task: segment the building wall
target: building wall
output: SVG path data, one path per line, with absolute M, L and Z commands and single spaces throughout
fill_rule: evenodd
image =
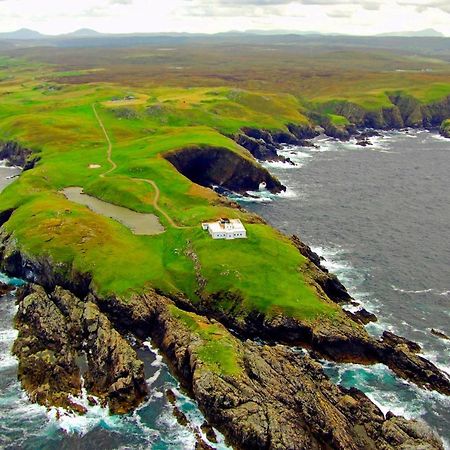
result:
M 224 231 L 220 232 L 212 232 L 211 235 L 214 239 L 242 239 L 247 237 L 245 232 L 231 232 Z

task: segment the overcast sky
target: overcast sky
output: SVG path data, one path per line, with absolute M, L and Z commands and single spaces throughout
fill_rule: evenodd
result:
M 181 31 L 210 33 L 233 30 L 245 31 L 249 29 L 315 31 L 354 34 L 371 34 L 394 31 L 417 30 L 427 28 L 433 28 L 450 36 L 450 0 L 240 0 L 0 0 L 0 31 L 11 31 L 22 27 L 31 28 L 47 34 L 55 34 L 67 32 L 86 27 L 109 33 Z

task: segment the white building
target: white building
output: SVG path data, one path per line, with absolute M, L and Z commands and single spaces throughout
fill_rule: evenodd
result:
M 223 218 L 218 221 L 209 223 L 202 223 L 203 230 L 208 231 L 213 239 L 242 239 L 247 238 L 247 235 L 245 227 L 239 219 L 231 219 Z

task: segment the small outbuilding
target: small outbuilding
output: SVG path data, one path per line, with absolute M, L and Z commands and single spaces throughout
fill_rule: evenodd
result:
M 202 229 L 209 232 L 209 233 L 213 239 L 225 239 L 229 240 L 236 239 L 243 239 L 247 238 L 247 233 L 245 227 L 239 219 L 233 219 L 223 218 L 218 221 L 207 223 L 202 223 Z

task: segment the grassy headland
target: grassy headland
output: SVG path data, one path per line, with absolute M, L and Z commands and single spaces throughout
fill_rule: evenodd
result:
M 400 93 L 422 104 L 438 102 L 450 94 L 450 64 L 443 60 L 379 51 L 359 60 L 359 67 L 349 68 L 344 62 L 363 54 L 359 49 L 340 53 L 320 52 L 314 56 L 305 51 L 300 56 L 291 48 L 245 50 L 239 50 L 232 56 L 223 48 L 215 52 L 209 47 L 188 46 L 170 51 L 155 47 L 128 49 L 25 49 L 0 60 L 0 141 L 17 141 L 40 158 L 35 167 L 27 171 L 0 195 L 0 210 L 15 209 L 4 228 L 16 238 L 19 247 L 28 255 L 49 257 L 55 264 L 64 263 L 82 273 L 91 273 L 95 290 L 102 296 L 115 295 L 125 298 L 149 288 L 156 289 L 170 296 L 185 296 L 195 303 L 204 295 L 217 299 L 216 309 L 237 315 L 255 312 L 270 316 L 281 314 L 308 323 L 347 320 L 341 309 L 322 295 L 310 280 L 305 269 L 307 261 L 287 238 L 245 211 L 233 207 L 210 190 L 195 184 L 181 174 L 164 158 L 166 154 L 193 146 L 220 147 L 254 164 L 258 164 L 247 151 L 230 138 L 243 127 L 286 131 L 288 124 L 307 125 L 310 112 L 325 114 L 334 126 L 347 126 L 350 119 L 336 112 L 336 105 L 349 104 L 371 111 L 393 107 L 392 95 Z M 124 226 L 67 200 L 59 191 L 68 186 L 79 186 L 95 197 L 136 211 L 156 214 L 167 230 L 155 236 L 137 236 Z M 210 364 L 229 374 L 238 371 L 232 346 L 218 338 L 215 330 L 204 329 L 194 316 L 174 309 L 173 315 L 198 332 L 203 341 L 209 341 L 199 353 Z M 200 227 L 200 222 L 222 217 L 241 218 L 248 230 L 248 240 L 228 242 L 212 240 Z M 108 144 L 102 124 L 111 142 L 111 160 L 108 159 Z M 155 208 L 156 186 L 160 192 Z M 225 359 L 216 359 L 221 350 Z M 205 281 L 199 287 L 199 277 Z

